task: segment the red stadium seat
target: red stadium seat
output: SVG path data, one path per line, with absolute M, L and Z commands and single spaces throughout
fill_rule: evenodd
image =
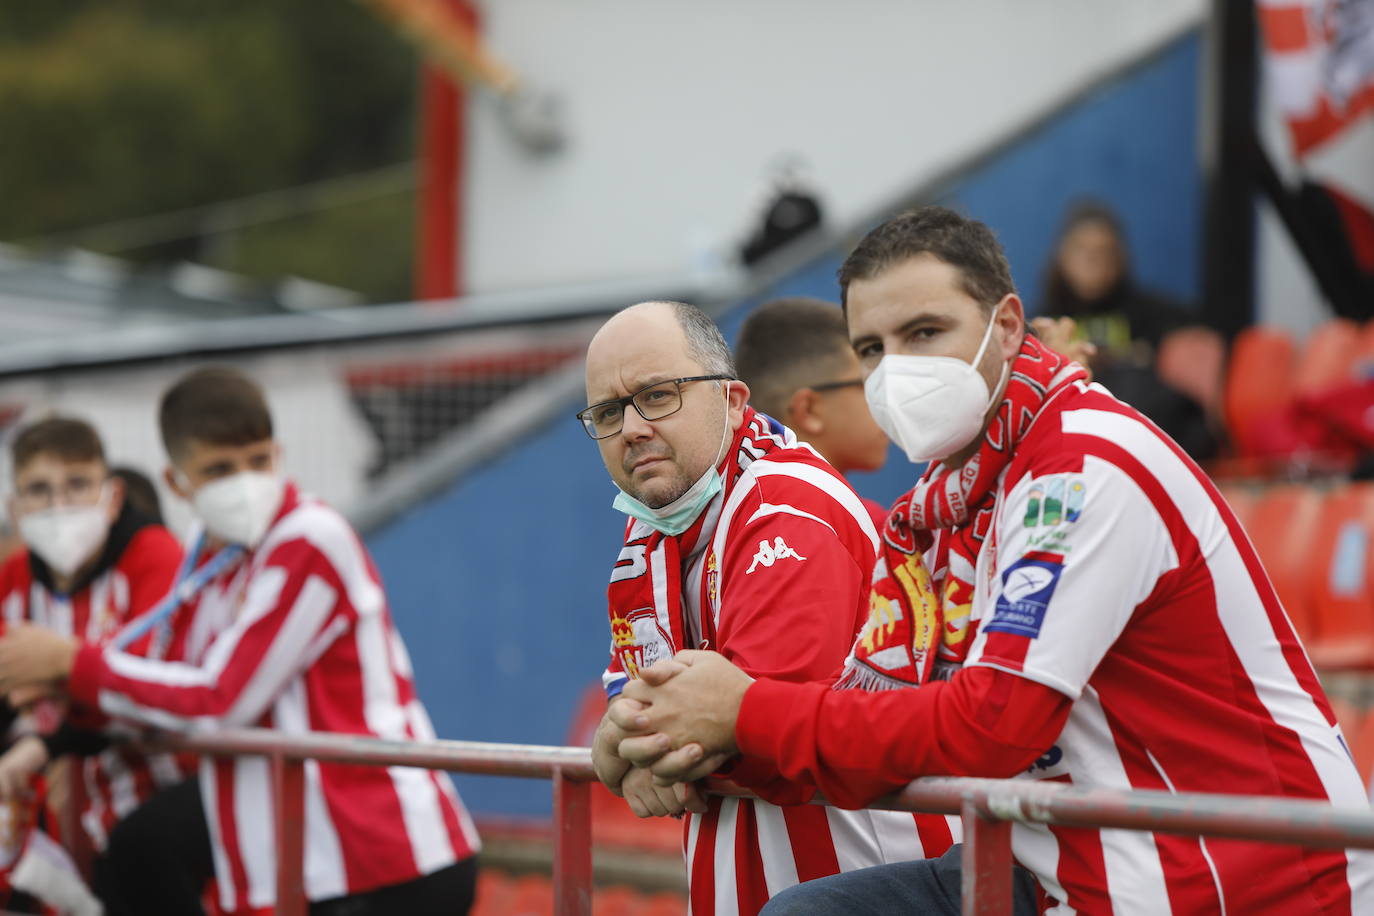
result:
M 1364 783 L 1368 786 L 1374 778 L 1374 711 L 1366 711 L 1364 716 L 1355 724 L 1353 733 L 1342 724 L 1342 729 Z
M 1351 380 L 1359 353 L 1361 332 L 1359 325 L 1346 319 L 1334 319 L 1319 326 L 1309 336 L 1297 361 L 1293 379 L 1295 394 L 1307 394 L 1317 392 Z
M 515 898 L 515 885 L 509 876 L 500 870 L 489 868 L 479 869 L 474 907 L 470 912 L 471 916 L 500 916 L 507 913 Z
M 553 916 L 553 890 L 550 878 L 543 875 L 524 875 L 514 881 L 514 894 L 510 902 L 500 916 Z
M 687 916 L 687 904 L 685 898 L 681 895 L 666 893 L 659 893 L 645 900 L 638 912 L 638 916 Z
M 642 897 L 638 892 L 624 885 L 596 889 L 593 895 L 593 916 L 636 916 L 642 908 Z
M 1322 494 L 1311 487 L 1293 484 L 1273 486 L 1259 498 L 1246 529 L 1283 604 L 1299 635 L 1305 642 L 1314 636 L 1310 610 L 1308 582 L 1311 572 L 1307 551 L 1313 539 L 1322 503 Z
M 1259 496 L 1253 487 L 1232 481 L 1217 483 L 1218 488 L 1226 502 L 1232 510 L 1243 527 L 1248 531 L 1259 501 Z
M 1328 698 L 1337 722 L 1346 738 L 1348 744 L 1353 740 L 1353 736 L 1358 733 L 1367 717 L 1363 710 L 1350 701 L 1338 696 Z
M 1295 345 L 1290 335 L 1285 330 L 1252 325 L 1236 337 L 1230 356 L 1223 399 L 1224 414 L 1232 438 L 1242 456 L 1257 453 L 1256 432 L 1265 417 L 1275 414 L 1289 404 L 1293 395 L 1293 376 L 1295 365 Z
M 1308 583 L 1316 638 L 1307 645 L 1314 664 L 1323 669 L 1349 668 L 1374 669 L 1374 577 L 1371 573 L 1371 544 L 1374 540 L 1374 484 L 1357 483 L 1331 491 L 1324 500 L 1308 556 L 1313 571 Z

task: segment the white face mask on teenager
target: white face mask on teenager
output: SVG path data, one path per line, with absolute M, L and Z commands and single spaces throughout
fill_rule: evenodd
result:
M 248 547 L 255 547 L 266 533 L 280 507 L 285 485 L 284 477 L 277 473 L 243 471 L 205 484 L 193 493 L 191 499 L 192 506 L 210 534 L 219 540 Z
M 109 491 L 107 487 L 94 505 L 58 506 L 27 513 L 18 519 L 18 530 L 25 544 L 59 576 L 69 577 L 95 556 L 108 537 L 111 523 L 109 517 Z
M 884 355 L 865 383 L 865 397 L 875 421 L 914 463 L 943 460 L 969 445 L 981 432 L 993 395 L 978 368 L 990 341 L 995 319 L 995 311 L 972 363 L 953 357 L 893 354 Z M 1010 365 L 1004 361 L 996 390 L 1000 391 Z

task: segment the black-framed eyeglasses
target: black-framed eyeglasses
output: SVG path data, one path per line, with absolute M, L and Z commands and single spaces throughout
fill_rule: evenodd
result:
M 17 502 L 25 508 L 34 510 L 50 508 L 59 505 L 85 505 L 94 503 L 98 498 L 102 486 L 107 478 L 96 478 L 78 475 L 65 478 L 55 486 L 47 480 L 33 481 L 18 489 L 16 495 Z
M 697 381 L 716 380 L 733 380 L 732 376 L 715 374 L 674 379 L 657 382 L 640 389 L 628 396 L 591 405 L 576 414 L 590 438 L 598 440 L 612 436 L 622 431 L 626 406 L 631 404 L 644 420 L 651 421 L 662 419 L 678 411 L 682 407 L 681 385 Z
M 821 392 L 835 390 L 850 387 L 864 387 L 864 379 L 852 379 L 848 380 L 833 381 L 806 386 L 814 391 Z

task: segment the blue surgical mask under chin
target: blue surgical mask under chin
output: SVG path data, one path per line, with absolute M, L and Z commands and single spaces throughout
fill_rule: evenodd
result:
M 709 503 L 723 488 L 723 480 L 717 468 L 713 465 L 684 494 L 665 506 L 655 509 L 621 490 L 612 502 L 615 509 L 646 524 L 657 531 L 670 536 L 680 535 L 690 527 Z

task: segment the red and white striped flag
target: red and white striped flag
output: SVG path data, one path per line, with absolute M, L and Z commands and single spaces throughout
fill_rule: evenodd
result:
M 1342 132 L 1354 120 L 1374 110 L 1374 0 L 1256 0 L 1266 51 L 1266 68 L 1270 87 L 1289 126 L 1298 158 Z

